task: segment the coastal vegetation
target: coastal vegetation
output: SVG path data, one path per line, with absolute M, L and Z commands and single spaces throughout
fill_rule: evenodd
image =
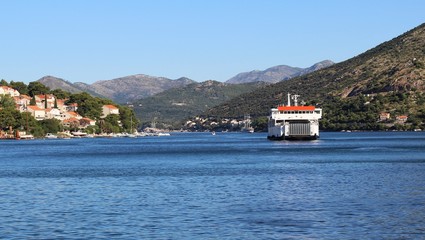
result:
M 17 96 L 12 96 L 8 93 L 0 94 L 0 128 L 1 132 L 10 134 L 17 131 L 24 132 L 31 134 L 36 137 L 42 137 L 47 133 L 55 133 L 65 131 L 83 131 L 89 133 L 109 133 L 128 132 L 137 129 L 138 121 L 134 114 L 133 110 L 126 106 L 121 106 L 116 104 L 110 100 L 93 96 L 84 92 L 73 94 L 59 89 L 51 90 L 40 82 L 31 82 L 27 85 L 22 82 L 17 82 L 11 81 L 9 84 L 6 80 L 2 79 L 0 83 L 0 87 L 5 87 L 6 90 L 18 92 Z M 64 123 L 71 118 L 63 117 L 59 118 L 51 117 L 43 114 L 44 117 L 36 119 L 35 114 L 29 111 L 30 106 L 38 107 L 46 113 L 53 108 L 58 108 L 58 101 L 63 101 L 64 106 L 74 106 L 75 114 L 80 117 L 79 121 L 66 124 Z M 109 105 L 115 106 L 118 110 L 119 114 L 110 114 L 106 116 L 102 116 L 102 106 Z M 48 97 L 55 100 L 48 108 Z M 44 96 L 41 100 L 42 104 L 36 102 L 36 97 Z M 30 99 L 28 104 L 22 102 L 26 99 Z M 92 121 L 96 124 L 92 124 L 83 121 Z

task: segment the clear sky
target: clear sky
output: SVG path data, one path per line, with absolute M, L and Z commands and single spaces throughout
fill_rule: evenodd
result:
M 270 67 L 283 64 L 296 67 L 308 67 L 317 62 L 327 59 L 337 62 L 344 61 L 397 36 L 425 22 L 425 0 L 357 0 L 353 1 L 337 0 L 180 0 L 32 0 L 0 0 L 0 79 L 28 82 L 34 81 L 46 75 L 52 75 L 69 81 L 90 83 L 136 74 L 144 74 L 175 79 L 184 76 L 197 81 L 214 80 L 225 81 L 239 73 L 254 70 L 263 70 Z

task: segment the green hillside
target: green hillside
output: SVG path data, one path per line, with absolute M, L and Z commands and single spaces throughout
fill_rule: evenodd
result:
M 325 110 L 321 128 L 330 130 L 349 129 L 382 129 L 390 127 L 405 128 L 412 128 L 423 127 L 425 108 L 424 84 L 425 72 L 425 23 L 414 29 L 391 40 L 348 60 L 310 74 L 295 78 L 272 85 L 267 86 L 254 92 L 243 94 L 225 103 L 204 112 L 204 116 L 221 117 L 230 117 L 239 118 L 248 113 L 255 117 L 267 116 L 270 108 L 282 103 L 287 93 L 299 94 L 305 101 L 319 105 Z M 402 126 L 393 123 L 398 115 L 409 115 L 409 123 Z M 391 118 L 385 122 L 378 122 L 380 112 L 387 112 L 391 114 Z
M 165 91 L 148 98 L 142 99 L 134 103 L 134 110 L 137 116 L 145 125 L 149 125 L 154 121 L 161 125 L 161 127 L 169 125 L 178 128 L 181 124 L 181 120 L 201 113 L 213 107 L 244 93 L 250 92 L 267 84 L 263 83 L 230 84 L 213 81 L 206 81 L 206 82 L 190 84 L 182 88 L 176 88 Z

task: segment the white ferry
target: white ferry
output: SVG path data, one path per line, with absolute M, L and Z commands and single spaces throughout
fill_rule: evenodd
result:
M 291 139 L 300 140 L 313 140 L 319 138 L 319 119 L 321 119 L 322 113 L 322 109 L 311 106 L 298 105 L 298 99 L 299 95 L 294 95 L 288 94 L 287 106 L 281 105 L 276 108 L 272 108 L 268 123 L 268 139 L 277 140 L 293 140 Z M 291 98 L 295 102 L 291 106 Z

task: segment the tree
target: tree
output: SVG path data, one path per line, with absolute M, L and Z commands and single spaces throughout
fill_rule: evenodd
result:
M 9 86 L 9 84 L 6 80 L 2 79 L 0 82 L 0 86 Z
M 260 117 L 258 118 L 257 118 L 253 121 L 252 126 L 258 131 L 263 131 L 267 130 L 268 118 L 266 117 Z
M 47 94 L 45 94 L 44 97 L 45 97 L 44 100 L 44 108 L 47 109 L 48 108 L 47 99 Z
M 123 127 L 126 132 L 130 132 L 136 130 L 139 122 L 138 121 L 132 109 L 128 107 L 119 107 L 120 117 L 121 122 Z
M 104 122 L 102 125 L 103 131 L 107 133 L 115 133 L 120 132 L 122 131 L 119 125 L 118 121 L 120 120 L 119 116 L 114 114 L 111 114 L 104 118 Z
M 20 123 L 21 117 L 20 112 L 14 109 L 9 109 L 5 108 L 7 109 L 2 109 L 0 112 L 0 128 L 4 130 L 15 129 L 20 127 L 21 126 Z
M 35 106 L 36 105 L 36 101 L 35 96 L 33 96 L 30 101 L 29 105 L 31 106 Z
M 0 107 L 4 109 L 15 109 L 15 102 L 13 98 L 9 95 L 0 95 Z
M 66 102 L 69 103 L 77 103 L 78 107 L 77 112 L 82 116 L 88 117 L 92 119 L 99 119 L 102 113 L 102 109 L 103 103 L 101 99 L 92 97 L 92 96 L 85 92 L 81 93 L 79 93 L 70 95 L 70 99 Z
M 17 82 L 11 81 L 10 83 L 10 87 L 16 90 L 21 94 L 23 94 L 27 95 L 28 93 L 28 87 L 25 83 L 21 82 Z
M 28 91 L 29 95 L 33 97 L 33 96 L 41 94 L 46 94 L 50 92 L 50 88 L 46 87 L 46 86 L 39 82 L 30 82 L 28 86 Z
M 70 93 L 65 91 L 61 89 L 56 89 L 49 92 L 54 95 L 57 99 L 65 99 L 69 98 L 71 94 Z
M 56 133 L 60 131 L 61 125 L 60 121 L 56 119 L 45 119 L 40 121 L 40 124 L 44 132 L 49 133 Z

